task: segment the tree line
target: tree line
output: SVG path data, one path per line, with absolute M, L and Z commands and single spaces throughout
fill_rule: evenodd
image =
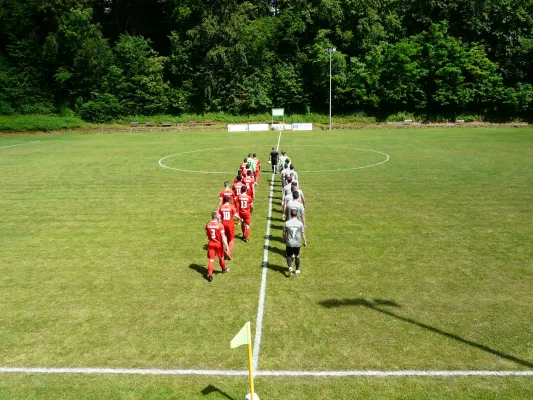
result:
M 328 112 L 329 103 L 329 48 L 337 48 L 332 54 L 333 113 L 385 115 L 402 111 L 430 117 L 455 118 L 466 115 L 483 115 L 494 119 L 531 118 L 533 114 L 533 0 L 199 0 L 0 0 L 0 114 L 51 113 L 74 113 L 89 121 L 106 121 L 128 115 L 143 115 L 222 112 L 239 115 L 267 112 L 271 107 L 284 107 L 288 113 Z

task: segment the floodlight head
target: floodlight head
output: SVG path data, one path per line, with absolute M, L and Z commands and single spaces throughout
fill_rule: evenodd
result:
M 330 48 L 328 48 L 328 52 L 331 53 L 336 51 L 336 48 L 334 47 Z

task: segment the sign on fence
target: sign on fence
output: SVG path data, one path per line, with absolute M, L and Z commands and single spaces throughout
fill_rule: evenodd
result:
M 269 125 L 267 124 L 249 124 L 248 126 L 248 130 L 251 131 L 268 131 L 269 129 Z
M 228 132 L 247 132 L 248 130 L 248 124 L 242 124 L 238 125 L 228 125 Z
M 274 130 L 292 130 L 292 125 L 290 124 L 274 123 L 271 125 L 271 129 Z
M 292 126 L 292 130 L 295 131 L 302 131 L 313 130 L 313 124 L 311 123 L 293 123 Z

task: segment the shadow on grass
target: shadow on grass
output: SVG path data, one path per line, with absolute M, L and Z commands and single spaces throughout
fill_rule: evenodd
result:
M 268 263 L 267 266 L 267 268 L 273 271 L 281 273 L 281 274 L 287 278 L 291 277 L 290 276 L 290 274 L 288 272 L 288 267 L 286 266 L 275 265 Z
M 206 266 L 195 264 L 194 263 L 189 265 L 189 268 L 196 271 L 201 274 L 204 278 L 205 279 L 207 279 L 207 273 L 208 271 Z M 213 274 L 217 274 L 222 273 L 220 272 L 222 271 L 214 269 Z
M 268 251 L 271 253 L 282 255 L 284 259 L 286 257 L 286 253 L 285 249 L 279 249 L 275 247 L 269 246 L 268 247 Z M 268 246 L 264 246 L 265 250 L 267 247 Z
M 396 319 L 419 327 L 429 331 L 446 337 L 481 350 L 499 357 L 529 368 L 533 368 L 533 363 L 526 361 L 487 346 L 472 341 L 415 320 L 400 315 L 392 311 L 381 308 L 382 306 L 386 306 L 400 308 L 401 306 L 394 301 L 377 299 L 371 301 L 360 298 L 355 298 L 351 299 L 327 299 L 318 303 L 327 308 L 334 308 L 348 306 L 359 306 L 368 308 Z
M 210 384 L 205 388 L 201 392 L 203 396 L 208 396 L 208 395 L 213 393 L 217 393 L 223 396 L 224 398 L 232 400 L 237 400 L 233 397 L 232 397 L 226 393 L 227 392 L 222 391 L 213 385 Z M 217 398 L 219 397 L 218 395 Z
M 270 242 L 278 242 L 284 244 L 285 244 L 285 242 L 282 238 L 282 237 L 275 236 L 271 236 L 270 238 Z

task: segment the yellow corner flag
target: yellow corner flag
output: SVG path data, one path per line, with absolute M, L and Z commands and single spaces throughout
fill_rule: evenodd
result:
M 230 344 L 230 348 L 235 348 L 242 345 L 247 345 L 248 351 L 248 365 L 250 388 L 250 398 L 255 399 L 254 391 L 253 370 L 252 352 L 251 339 L 251 331 L 250 322 L 249 320 L 231 341 Z
M 251 338 L 249 334 L 250 328 L 250 322 L 247 322 L 243 327 L 231 341 L 230 344 L 231 348 L 235 348 L 242 345 L 251 344 Z

